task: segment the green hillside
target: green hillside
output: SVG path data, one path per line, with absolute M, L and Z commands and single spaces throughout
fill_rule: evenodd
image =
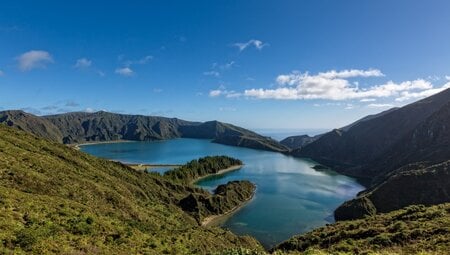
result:
M 415 205 L 386 214 L 379 214 L 375 216 L 357 220 L 340 222 L 316 229 L 303 235 L 296 236 L 285 242 L 277 246 L 274 250 L 291 252 L 296 251 L 302 252 L 315 249 L 332 254 L 336 254 L 340 252 L 350 254 L 419 254 L 423 252 L 425 254 L 448 254 L 450 250 L 450 203 L 427 207 L 420 205 Z
M 199 254 L 219 251 L 232 247 L 245 247 L 255 249 L 262 248 L 252 237 L 240 237 L 219 228 L 201 228 L 195 219 L 185 213 L 176 205 L 178 201 L 196 191 L 193 187 L 178 185 L 160 176 L 134 170 L 121 164 L 93 157 L 60 144 L 41 139 L 20 131 L 0 125 L 0 253 L 35 254 L 63 253 L 68 254 Z

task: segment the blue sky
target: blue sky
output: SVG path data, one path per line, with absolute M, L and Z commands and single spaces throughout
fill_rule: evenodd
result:
M 366 115 L 409 103 L 449 87 L 450 39 L 450 1 L 316 1 L 113 1 L 16 1 L 0 2 L 0 109 L 21 109 L 38 114 L 48 114 L 69 111 L 88 111 L 105 110 L 114 112 L 165 116 L 200 121 L 216 119 L 255 129 L 270 128 L 327 128 L 340 127 Z

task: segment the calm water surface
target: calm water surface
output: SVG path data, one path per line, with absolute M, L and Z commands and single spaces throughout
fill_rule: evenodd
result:
M 241 159 L 245 165 L 238 171 L 233 171 L 221 176 L 216 176 L 201 180 L 196 184 L 211 191 L 218 185 L 233 180 L 249 180 L 257 185 L 256 193 L 254 199 L 221 224 L 238 235 L 247 234 L 255 237 L 266 247 L 270 247 L 292 236 L 332 222 L 334 209 L 343 202 L 353 197 L 364 188 L 353 179 L 330 171 L 325 172 L 312 169 L 315 163 L 308 160 L 295 158 L 278 153 L 235 147 L 212 143 L 208 140 L 188 139 L 184 138 L 164 141 L 97 144 L 81 146 L 81 150 L 100 157 L 117 160 L 128 163 L 167 164 L 182 164 L 193 159 L 209 155 L 225 155 Z M 160 172 L 166 171 L 167 168 L 155 169 Z

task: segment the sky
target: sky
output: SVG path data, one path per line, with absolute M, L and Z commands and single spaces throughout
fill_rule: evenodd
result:
M 397 0 L 362 1 L 358 0 L 264 1 L 237 0 L 171 1 L 37 1 L 5 0 L 0 2 L 0 110 L 19 109 L 38 115 L 52 114 L 75 111 L 106 111 L 131 114 L 155 115 L 199 121 L 218 120 L 253 129 L 308 129 L 341 127 L 364 116 L 410 103 L 450 87 L 450 1 L 440 0 L 427 1 Z

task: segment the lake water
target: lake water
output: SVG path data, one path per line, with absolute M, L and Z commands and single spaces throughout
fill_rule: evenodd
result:
M 334 221 L 333 216 L 333 210 L 343 202 L 353 197 L 364 188 L 353 179 L 330 171 L 317 171 L 312 168 L 315 164 L 314 162 L 277 153 L 223 145 L 212 143 L 208 140 L 188 139 L 183 139 L 149 142 L 110 143 L 81 146 L 81 150 L 96 156 L 129 163 L 164 164 L 182 164 L 193 159 L 210 155 L 225 155 L 241 159 L 245 164 L 240 170 L 227 173 L 221 176 L 214 176 L 202 180 L 196 184 L 211 191 L 218 185 L 233 180 L 249 180 L 257 185 L 256 195 L 248 204 L 226 219 L 221 225 L 240 235 L 246 234 L 256 237 L 266 248 L 272 246 L 296 234 L 303 233 L 307 231 Z M 160 172 L 167 170 L 167 168 L 155 169 Z

